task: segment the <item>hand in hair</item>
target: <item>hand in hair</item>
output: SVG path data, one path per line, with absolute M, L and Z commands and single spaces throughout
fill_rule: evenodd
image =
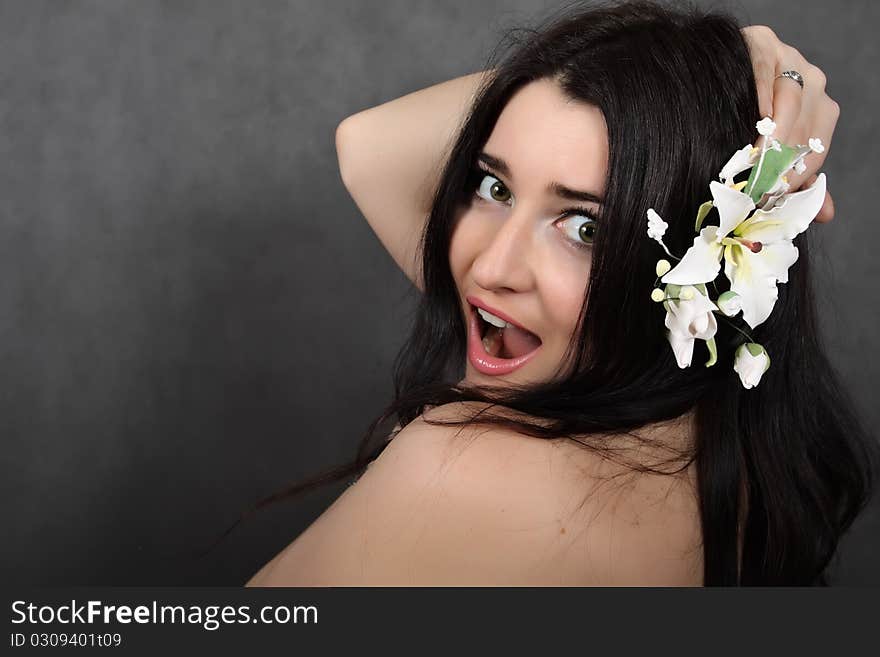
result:
M 805 160 L 806 170 L 802 173 L 789 175 L 792 191 L 811 185 L 825 160 L 839 116 L 839 104 L 827 95 L 825 88 L 826 78 L 822 70 L 806 60 L 798 50 L 782 42 L 769 26 L 746 26 L 742 31 L 749 46 L 756 82 L 761 116 L 772 116 L 777 127 L 774 135 L 781 141 L 788 144 L 802 143 L 806 144 L 809 137 L 820 137 L 825 147 L 824 153 L 811 153 Z M 834 205 L 830 193 L 826 192 L 825 201 L 814 221 L 830 222 L 834 216 Z M 795 81 L 776 77 L 785 70 L 797 70 L 805 80 L 803 90 Z

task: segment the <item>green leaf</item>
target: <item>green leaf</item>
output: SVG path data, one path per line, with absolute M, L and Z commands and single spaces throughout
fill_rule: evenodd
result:
M 695 232 L 700 233 L 701 227 L 703 221 L 713 206 L 713 201 L 710 200 L 705 202 L 699 206 L 698 211 L 696 217 L 695 228 Z
M 709 351 L 710 357 L 708 361 L 705 364 L 706 367 L 710 367 L 717 362 L 717 346 L 714 337 L 706 341 L 706 344 Z
M 771 148 L 766 151 L 763 156 L 763 161 L 759 158 L 758 162 L 753 166 L 745 189 L 752 200 L 757 203 L 765 193 L 775 186 L 780 176 L 791 167 L 798 155 L 797 149 L 781 144 L 781 150 L 777 151 Z
M 673 284 L 667 284 L 665 287 L 666 293 L 668 297 L 677 298 L 679 297 L 682 286 Z

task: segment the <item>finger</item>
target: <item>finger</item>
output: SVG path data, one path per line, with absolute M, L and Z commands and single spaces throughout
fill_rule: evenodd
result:
M 818 176 L 817 174 L 811 174 L 803 185 L 804 189 L 811 187 L 816 180 Z M 792 185 L 788 191 L 794 191 L 794 187 Z
M 773 88 L 774 84 L 773 75 L 773 70 L 764 67 L 758 68 L 754 69 L 760 116 L 763 117 L 773 115 Z
M 786 77 L 778 77 L 773 83 L 773 120 L 776 126 L 773 136 L 780 141 L 787 144 L 791 132 L 801 112 L 803 99 L 803 91 L 798 83 Z
M 806 144 L 810 137 L 820 137 L 825 141 L 833 132 L 839 110 L 825 92 L 826 81 L 824 73 L 816 67 L 808 64 L 806 69 L 802 71 L 805 84 L 802 93 L 801 110 L 793 128 L 789 133 L 785 143 L 791 146 Z M 816 132 L 819 127 L 823 129 L 822 134 Z M 832 121 L 823 121 L 830 117 Z
M 815 219 L 816 222 L 823 223 L 827 223 L 833 220 L 835 212 L 833 200 L 830 193 L 826 189 L 826 194 L 825 199 L 821 208 Z
M 796 191 L 803 185 L 805 181 L 814 179 L 817 172 L 823 166 L 831 145 L 833 135 L 839 116 L 839 105 L 828 96 L 824 96 L 823 101 L 815 109 L 815 117 L 807 123 L 807 128 L 799 128 L 799 131 L 806 131 L 802 142 L 806 142 L 811 137 L 818 137 L 826 149 L 821 153 L 810 152 L 805 156 L 803 161 L 806 168 L 802 173 L 798 174 L 794 171 L 787 173 L 791 191 Z
M 742 30 L 749 50 L 758 98 L 759 112 L 761 117 L 772 115 L 773 84 L 775 73 L 775 63 L 777 58 L 776 45 L 780 43 L 775 33 L 766 26 L 748 26 Z
M 814 220 L 820 223 L 826 223 L 832 220 L 834 216 L 834 204 L 830 192 L 826 190 L 825 198 L 819 211 Z M 804 189 L 811 187 L 814 183 L 819 175 L 814 174 L 809 177 L 804 185 Z

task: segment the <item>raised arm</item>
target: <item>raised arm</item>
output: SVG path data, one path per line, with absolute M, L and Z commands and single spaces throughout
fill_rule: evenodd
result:
M 342 180 L 360 210 L 382 243 L 410 280 L 422 291 L 421 266 L 416 253 L 419 239 L 430 210 L 430 205 L 445 157 L 473 99 L 484 72 L 478 72 L 437 84 L 354 114 L 340 122 L 336 132 L 336 146 Z
M 336 146 L 343 183 L 382 243 L 410 280 L 422 291 L 421 268 L 416 252 L 445 156 L 485 73 L 481 71 L 437 84 L 352 115 L 341 122 L 336 130 Z M 773 31 L 765 26 L 751 26 L 743 29 L 750 50 L 762 115 L 773 115 L 778 125 L 777 136 L 804 144 L 808 137 L 819 136 L 826 147 L 823 154 L 812 153 L 805 159 L 806 171 L 789 177 L 793 190 L 812 183 L 827 157 L 839 113 L 839 106 L 826 94 L 824 73 L 805 59 L 797 50 L 780 41 Z M 805 79 L 805 87 L 802 91 L 795 83 L 777 75 L 788 68 L 798 70 Z M 829 192 L 816 221 L 830 221 L 834 215 L 833 201 Z

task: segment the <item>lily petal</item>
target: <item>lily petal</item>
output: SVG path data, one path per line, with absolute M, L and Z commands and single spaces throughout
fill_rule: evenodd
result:
M 694 339 L 684 334 L 681 334 L 674 331 L 667 331 L 667 337 L 675 355 L 678 366 L 682 369 L 690 366 L 694 348 Z
M 747 194 L 715 181 L 710 181 L 710 187 L 714 205 L 718 210 L 720 218 L 720 225 L 716 228 L 717 232 L 716 241 L 719 241 L 746 219 L 748 215 L 755 207 L 755 203 Z
M 701 339 L 708 339 L 714 336 L 717 330 L 717 324 L 712 313 L 718 308 L 710 299 L 695 288 L 690 286 L 681 290 L 690 288 L 695 294 L 692 299 L 683 301 L 669 300 L 667 314 L 665 320 L 665 326 L 672 331 L 678 333 Z
M 681 285 L 686 285 L 709 282 L 717 277 L 721 267 L 720 263 L 723 246 L 715 240 L 717 226 L 707 226 L 700 231 L 699 235 L 694 238 L 693 246 L 689 248 L 679 263 L 661 278 L 661 282 Z
M 797 261 L 799 253 L 799 249 L 789 241 L 784 241 L 764 245 L 760 253 L 754 254 L 748 251 L 748 256 L 754 256 L 760 259 L 762 266 L 767 273 L 777 281 L 783 283 L 788 283 L 788 271 L 793 264 Z
M 808 189 L 786 195 L 769 211 L 757 210 L 754 215 L 735 229 L 734 234 L 752 241 L 760 241 L 764 245 L 784 240 L 791 240 L 806 229 L 821 209 L 826 193 L 826 178 L 824 173 L 820 173 L 813 185 Z
M 788 279 L 787 275 L 788 269 L 798 258 L 798 249 L 789 242 L 780 242 L 775 244 L 765 245 L 759 253 L 755 253 L 743 247 L 736 246 L 728 247 L 725 259 L 725 274 L 730 281 L 732 290 L 740 296 L 743 318 L 750 327 L 755 328 L 769 317 L 778 298 L 777 281 L 785 283 Z
M 753 145 L 747 144 L 741 149 L 735 152 L 719 173 L 719 178 L 724 185 L 728 185 L 736 175 L 749 168 L 754 165 L 756 158 L 752 155 Z
M 681 312 L 679 306 L 679 302 L 669 301 L 667 313 L 664 322 L 666 327 L 673 333 L 691 338 L 693 337 L 688 330 L 688 325 L 690 321 L 690 317 Z

